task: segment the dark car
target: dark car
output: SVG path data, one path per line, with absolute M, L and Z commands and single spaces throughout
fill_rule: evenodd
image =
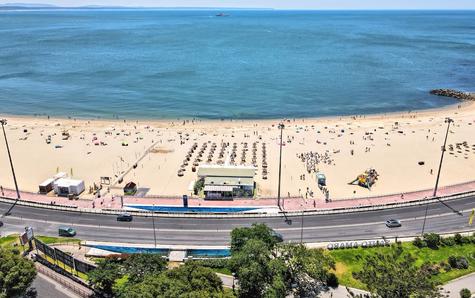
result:
M 4 224 L 1 220 L 0 222 L 0 226 L 1 228 Z
M 273 231 L 271 233 L 272 237 L 276 240 L 274 241 L 281 243 L 279 242 L 283 242 L 283 237 L 280 233 Z
M 390 219 L 385 222 L 387 223 L 385 223 L 388 228 L 399 227 L 401 227 L 401 221 L 396 219 Z
M 59 236 L 68 237 L 74 237 L 76 234 L 76 230 L 70 227 L 64 226 L 60 227 L 59 226 L 58 232 Z
M 127 213 L 122 213 L 117 216 L 117 221 L 121 221 L 130 222 L 133 220 L 133 216 Z

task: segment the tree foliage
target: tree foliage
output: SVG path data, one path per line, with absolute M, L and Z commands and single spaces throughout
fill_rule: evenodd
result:
M 20 297 L 27 294 L 29 288 L 36 276 L 36 269 L 33 262 L 22 257 L 15 251 L 8 249 L 0 248 L 0 298 Z
M 194 194 L 197 195 L 198 195 L 200 191 L 204 188 L 204 179 L 199 179 L 194 183 L 193 190 Z
M 309 249 L 302 245 L 290 244 L 282 244 L 280 239 L 273 230 L 262 224 L 255 224 L 249 228 L 238 228 L 233 230 L 231 234 L 231 247 L 232 255 L 229 263 L 232 271 L 236 273 L 239 283 L 239 296 L 244 298 L 251 297 L 285 297 L 292 294 L 296 297 L 316 297 L 325 286 L 329 275 L 328 270 L 334 267 L 334 262 L 323 250 Z
M 296 295 L 300 297 L 316 297 L 328 285 L 328 281 L 331 281 L 333 285 L 338 283 L 336 276 L 329 273 L 329 269 L 335 269 L 335 262 L 321 249 L 309 249 L 305 246 L 300 244 L 297 245 L 289 244 L 278 247 L 280 258 L 283 260 L 288 271 L 287 275 L 290 279 L 288 284 L 294 284 Z
M 123 260 L 115 258 L 108 258 L 99 262 L 99 263 L 97 268 L 93 270 L 88 273 L 88 279 L 92 286 L 96 289 L 100 291 L 106 296 L 114 296 L 113 287 L 117 279 L 118 279 L 124 274 L 123 265 L 122 266 Z
M 363 267 L 365 269 L 355 274 L 355 277 L 365 283 L 368 288 L 374 297 L 390 298 L 395 297 L 405 298 L 414 297 L 439 297 L 439 293 L 434 282 L 430 278 L 431 274 L 427 270 L 423 270 L 414 264 L 415 258 L 408 253 L 403 251 L 402 247 L 398 245 L 392 247 L 389 251 L 384 253 L 378 252 L 373 255 L 369 255 L 365 257 Z
M 148 275 L 142 282 L 127 288 L 127 290 L 120 297 L 137 298 L 163 298 L 167 297 L 186 298 L 223 298 L 227 297 L 223 289 L 221 280 L 211 269 L 193 264 L 186 264 L 177 268 L 165 271 L 158 275 Z
M 469 298 L 473 295 L 471 295 L 471 291 L 467 288 L 464 288 L 460 290 L 459 295 L 460 293 L 460 298 Z
M 173 297 L 193 298 L 210 297 L 222 298 L 226 297 L 222 287 L 222 283 L 218 276 L 210 269 L 191 263 L 171 270 L 167 270 L 167 263 L 160 255 L 152 254 L 134 254 L 108 258 L 100 262 L 98 267 L 89 273 L 89 280 L 94 287 L 101 292 L 103 296 L 114 297 L 142 297 L 146 298 Z
M 239 293 L 241 297 L 262 297 L 264 296 L 269 285 L 274 283 L 274 278 L 279 278 L 281 274 L 274 275 L 275 271 L 279 269 L 279 264 L 275 264 L 276 260 L 271 265 L 271 255 L 266 243 L 258 239 L 250 239 L 237 251 L 232 253 L 230 264 L 232 270 L 239 279 Z
M 423 235 L 423 240 L 426 242 L 427 246 L 428 247 L 432 249 L 436 249 L 439 247 L 441 240 L 441 236 L 435 233 L 428 233 Z
M 124 262 L 125 272 L 129 277 L 129 281 L 133 283 L 138 283 L 144 280 L 147 275 L 159 274 L 165 270 L 166 270 L 167 263 L 165 259 L 161 255 L 155 254 L 133 254 Z
M 231 233 L 231 253 L 235 253 L 240 251 L 246 243 L 248 241 L 252 239 L 257 239 L 262 241 L 270 251 L 276 244 L 282 241 L 278 235 L 270 228 L 264 224 L 258 224 L 254 223 L 250 228 L 246 227 L 238 228 L 233 229 Z

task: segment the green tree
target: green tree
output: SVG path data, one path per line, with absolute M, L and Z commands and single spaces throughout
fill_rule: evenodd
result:
M 231 232 L 232 254 L 229 264 L 232 271 L 236 273 L 239 283 L 239 296 L 244 298 L 251 297 L 285 297 L 291 294 L 297 297 L 316 297 L 326 285 L 329 274 L 328 269 L 335 267 L 332 259 L 321 250 L 309 249 L 302 245 L 278 243 L 281 241 L 271 229 L 261 224 L 256 224 L 249 228 L 238 228 Z
M 221 280 L 211 269 L 193 264 L 186 264 L 177 268 L 165 271 L 158 275 L 147 275 L 142 282 L 127 288 L 125 292 L 121 294 L 121 297 L 136 298 L 163 298 L 167 297 L 174 298 L 205 298 L 209 297 L 214 298 L 222 298 L 231 297 L 226 294 L 223 289 Z
M 88 279 L 92 286 L 97 290 L 102 291 L 103 295 L 112 297 L 114 294 L 113 288 L 115 283 L 117 279 L 121 278 L 124 274 L 124 268 L 122 259 L 112 258 L 108 258 L 99 262 L 98 267 L 88 273 Z
M 365 257 L 363 265 L 364 270 L 356 273 L 354 277 L 364 282 L 374 297 L 390 298 L 397 297 L 401 298 L 418 297 L 439 297 L 439 293 L 434 282 L 430 278 L 431 274 L 426 270 L 422 270 L 414 264 L 415 258 L 408 253 L 404 252 L 402 246 L 394 246 L 387 252 L 383 253 L 379 252 L 373 255 L 369 255 Z
M 469 298 L 473 295 L 471 295 L 471 291 L 469 289 L 465 288 L 463 288 L 459 293 L 461 298 Z
M 266 243 L 258 239 L 250 239 L 237 251 L 233 252 L 230 262 L 231 271 L 235 272 L 239 280 L 239 297 L 264 297 L 268 288 L 272 283 L 279 288 L 284 288 L 283 291 L 285 294 L 285 284 L 281 279 L 274 282 L 273 278 L 282 279 L 281 274 L 275 275 L 274 276 L 273 271 L 282 271 L 282 265 L 276 259 L 271 265 L 271 253 Z M 275 291 L 282 291 L 282 289 L 275 289 Z M 275 297 L 280 297 L 276 295 Z
M 439 239 L 441 239 L 440 235 L 439 235 L 435 233 L 428 233 L 423 235 L 423 238 L 429 248 L 433 249 L 437 249 L 439 247 L 441 240 Z
M 279 235 L 266 225 L 254 223 L 251 227 L 247 227 L 237 228 L 233 229 L 231 233 L 231 253 L 237 252 L 242 249 L 246 242 L 252 239 L 258 239 L 264 242 L 269 250 L 273 248 L 276 244 L 282 241 Z
M 288 285 L 289 289 L 293 285 L 292 290 L 297 297 L 317 297 L 321 291 L 328 286 L 328 282 L 330 282 L 334 285 L 339 283 L 335 275 L 330 274 L 329 269 L 335 269 L 335 264 L 332 258 L 321 249 L 309 249 L 305 246 L 301 244 L 287 244 L 277 247 L 279 258 L 282 259 L 287 269 L 286 275 L 288 278 Z
M 204 188 L 204 179 L 198 179 L 195 183 L 193 189 L 193 191 L 195 195 L 198 195 L 200 191 Z
M 166 260 L 162 256 L 158 254 L 133 254 L 124 262 L 125 272 L 129 277 L 129 282 L 138 283 L 142 281 L 148 275 L 159 274 L 165 270 L 166 270 L 167 264 Z
M 36 269 L 33 262 L 22 257 L 15 251 L 8 249 L 0 248 L 0 298 L 20 297 L 32 293 L 27 291 L 36 276 Z

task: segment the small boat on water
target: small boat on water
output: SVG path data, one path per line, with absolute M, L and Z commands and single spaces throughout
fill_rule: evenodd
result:
M 226 14 L 222 12 L 217 14 L 216 13 L 216 17 L 228 17 L 229 15 L 230 14 Z

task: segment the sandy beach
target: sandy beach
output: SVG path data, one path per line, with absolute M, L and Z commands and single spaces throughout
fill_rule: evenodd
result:
M 20 189 L 24 191 L 38 192 L 38 184 L 60 172 L 66 172 L 71 177 L 85 181 L 86 189 L 80 198 L 88 199 L 93 197 L 88 188 L 100 184 L 100 177 L 111 177 L 110 193 L 120 195 L 125 182 L 132 181 L 138 184 L 140 194 L 175 197 L 191 193 L 190 186 L 196 178 L 191 162 L 186 168 L 183 176 L 179 177 L 177 173 L 187 152 L 194 143 L 200 148 L 207 143 L 202 164 L 213 164 L 225 161 L 230 148 L 236 143 L 236 164 L 241 164 L 243 149 L 247 147 L 244 165 L 257 165 L 257 199 L 277 196 L 279 140 L 278 120 L 228 120 L 222 121 L 188 120 L 106 120 L 56 119 L 44 117 L 23 117 L 4 115 L 8 122 L 6 129 Z M 446 153 L 439 185 L 444 186 L 475 180 L 475 103 L 466 103 L 461 105 L 453 105 L 443 109 L 375 115 L 335 117 L 310 119 L 284 119 L 282 169 L 282 196 L 299 196 L 321 200 L 326 196 L 317 186 L 315 171 L 326 174 L 329 198 L 333 200 L 395 194 L 431 188 L 435 183 L 441 150 L 447 126 L 444 122 L 446 116 L 454 120 L 449 133 Z M 0 185 L 4 188 L 14 188 L 3 136 L 0 141 Z M 378 171 L 379 177 L 371 190 L 349 183 L 370 167 Z M 267 175 L 263 175 L 262 146 L 266 148 Z M 213 143 L 218 148 L 212 156 L 207 156 Z M 256 160 L 252 161 L 251 149 L 255 147 L 257 151 Z M 122 184 L 113 184 L 125 173 Z M 218 156 L 224 143 L 224 157 Z

